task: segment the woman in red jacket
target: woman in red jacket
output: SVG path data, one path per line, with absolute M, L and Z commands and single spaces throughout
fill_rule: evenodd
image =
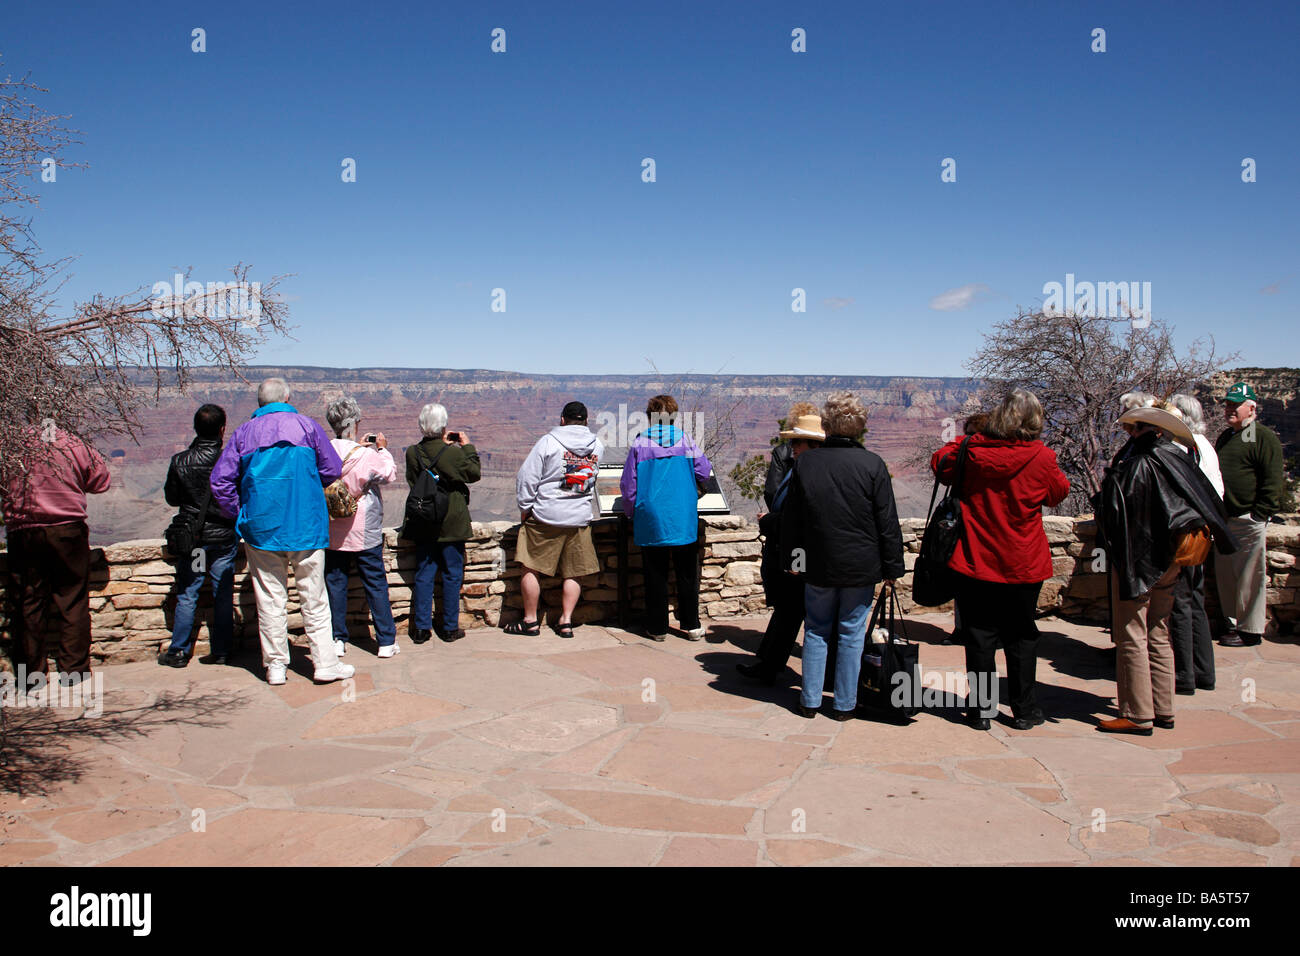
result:
M 1045 721 L 1036 701 L 1035 686 L 1037 628 L 1034 621 L 1041 584 L 1053 574 L 1050 548 L 1042 524 L 1041 507 L 1058 505 L 1069 494 L 1069 480 L 1058 466 L 1055 453 L 1040 441 L 1044 418 L 1038 398 L 1024 388 L 1015 388 L 991 415 L 984 433 L 970 437 L 962 488 L 957 489 L 962 506 L 962 531 L 949 566 L 957 575 L 956 601 L 966 639 L 966 661 L 969 683 L 967 718 L 974 727 L 987 730 L 997 711 L 996 647 L 1000 641 L 1006 654 L 1013 728 L 1025 730 Z M 952 484 L 960 441 L 952 441 L 933 455 L 930 465 L 942 483 Z

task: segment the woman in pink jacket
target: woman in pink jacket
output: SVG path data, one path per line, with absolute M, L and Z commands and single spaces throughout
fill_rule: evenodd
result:
M 383 433 L 366 436 L 363 444 L 357 441 L 360 423 L 360 408 L 354 399 L 345 397 L 331 403 L 325 416 L 336 436 L 331 443 L 343 463 L 341 480 L 357 502 L 357 512 L 349 518 L 330 518 L 330 544 L 326 554 L 325 576 L 331 612 L 333 632 L 337 653 L 343 656 L 348 645 L 347 596 L 350 573 L 354 560 L 367 597 L 381 658 L 393 657 L 401 650 L 396 641 L 396 627 L 393 619 L 383 558 L 383 504 L 379 487 L 396 478 L 397 470 Z

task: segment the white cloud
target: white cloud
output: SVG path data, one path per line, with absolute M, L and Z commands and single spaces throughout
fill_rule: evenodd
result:
M 832 310 L 839 310 L 855 303 L 855 299 L 851 297 L 830 297 L 823 300 L 823 305 Z
M 930 299 L 929 307 L 933 310 L 942 311 L 954 311 L 966 309 L 978 299 L 982 298 L 991 293 L 990 287 L 983 283 L 971 283 L 944 292 Z

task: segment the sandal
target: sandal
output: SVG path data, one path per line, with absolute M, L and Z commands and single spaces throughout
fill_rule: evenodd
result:
M 532 636 L 539 636 L 541 628 L 540 621 L 530 621 L 519 620 L 506 625 L 503 629 L 505 633 L 513 635 Z
M 573 626 L 570 621 L 569 623 L 557 623 L 553 629 L 561 638 L 574 638 L 574 633 Z

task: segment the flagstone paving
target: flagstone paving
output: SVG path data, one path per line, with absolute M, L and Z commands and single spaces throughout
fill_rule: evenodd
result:
M 952 677 L 936 688 L 929 708 L 906 727 L 865 720 L 804 719 L 795 714 L 799 658 L 776 688 L 759 687 L 734 672 L 761 638 L 762 617 L 715 626 L 707 642 L 650 642 L 614 627 L 582 626 L 574 640 L 478 630 L 456 644 L 404 645 L 398 658 L 380 661 L 365 641 L 346 657 L 359 673 L 347 684 L 315 686 L 301 647 L 285 687 L 267 686 L 253 649 L 234 668 L 192 664 L 183 672 L 143 662 L 105 668 L 102 715 L 76 708 L 8 708 L 5 759 L 0 771 L 0 865 L 785 865 L 1057 864 L 1262 866 L 1300 864 L 1300 647 L 1293 636 L 1250 648 L 1217 648 L 1218 690 L 1178 698 L 1177 728 L 1142 739 L 1095 733 L 1096 718 L 1114 715 L 1111 646 L 1104 631 L 1052 619 L 1041 622 L 1039 681 L 1048 724 L 1022 733 L 998 723 L 986 734 L 960 723 L 962 649 L 940 644 L 952 621 L 942 614 L 913 618 L 925 670 Z

